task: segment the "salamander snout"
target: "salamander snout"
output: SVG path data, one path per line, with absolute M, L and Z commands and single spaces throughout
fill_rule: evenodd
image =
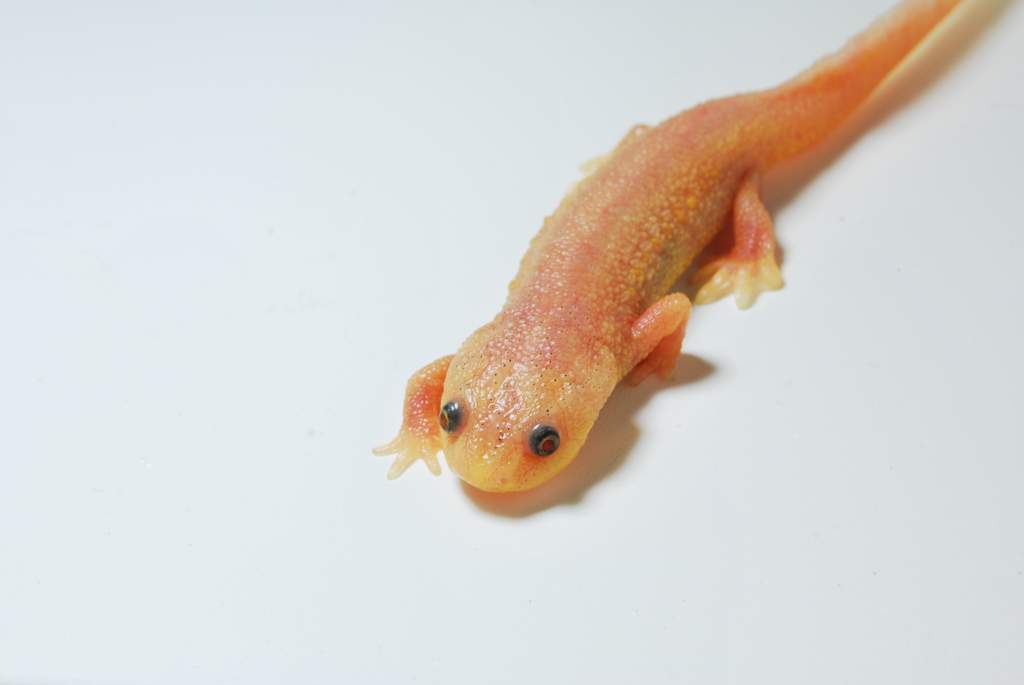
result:
M 558 410 L 537 410 L 522 401 L 522 396 L 516 392 L 508 392 L 501 397 L 475 397 L 470 401 L 461 396 L 446 399 L 441 406 L 437 421 L 444 434 L 444 451 L 448 464 L 462 479 L 480 489 L 491 491 L 503 491 L 527 489 L 550 478 L 575 456 L 579 443 L 570 439 L 574 429 Z M 510 405 L 503 402 L 514 399 Z

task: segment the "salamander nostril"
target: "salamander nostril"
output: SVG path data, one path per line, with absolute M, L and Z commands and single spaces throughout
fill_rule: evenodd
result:
M 529 445 L 532 452 L 538 456 L 545 457 L 550 455 L 556 451 L 560 444 L 560 437 L 558 431 L 551 426 L 544 424 L 539 424 L 532 429 L 529 438 Z
M 442 429 L 449 433 L 456 431 L 462 423 L 463 413 L 462 407 L 458 401 L 452 400 L 443 405 L 439 417 L 439 422 Z

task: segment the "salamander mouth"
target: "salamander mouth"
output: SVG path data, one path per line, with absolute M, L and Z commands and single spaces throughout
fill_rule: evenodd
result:
M 564 468 L 572 459 L 571 449 L 563 445 L 558 451 L 557 456 L 541 457 L 526 451 L 517 451 L 509 445 L 509 452 L 491 451 L 480 454 L 469 454 L 457 448 L 446 450 L 446 460 L 451 471 L 467 484 L 478 490 L 497 493 L 521 491 L 531 489 L 552 478 Z

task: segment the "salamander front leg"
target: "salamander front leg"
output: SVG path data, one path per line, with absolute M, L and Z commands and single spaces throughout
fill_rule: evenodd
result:
M 732 293 L 739 309 L 747 309 L 754 303 L 761 292 L 780 289 L 783 283 L 775 257 L 776 245 L 771 217 L 760 197 L 758 172 L 751 172 L 744 179 L 734 202 L 732 228 L 733 245 L 725 254 L 711 260 L 695 272 L 693 282 L 700 286 L 695 298 L 697 304 L 710 303 Z
M 433 475 L 440 475 L 440 466 L 436 454 L 443 446 L 438 418 L 445 380 L 452 356 L 445 356 L 417 371 L 408 382 L 404 401 L 403 422 L 398 435 L 390 442 L 373 450 L 376 455 L 398 454 L 386 475 L 390 479 L 398 478 L 415 460 L 422 459 Z
M 640 360 L 626 377 L 626 382 L 635 386 L 653 372 L 662 378 L 667 378 L 673 370 L 679 356 L 692 304 L 684 294 L 673 293 L 664 297 L 649 307 L 633 325 L 631 331 L 636 351 L 636 357 Z

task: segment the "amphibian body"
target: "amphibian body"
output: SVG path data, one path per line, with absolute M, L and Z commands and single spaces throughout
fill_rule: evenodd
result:
M 454 356 L 443 357 L 415 373 L 407 385 L 402 426 L 397 438 L 374 452 L 397 455 L 388 475 L 393 479 L 419 458 L 437 475 L 440 471 L 436 453 L 443 450 L 450 468 L 471 485 L 491 492 L 529 489 L 553 477 L 576 456 L 615 385 L 624 380 L 635 384 L 649 375 L 668 376 L 679 355 L 691 306 L 685 295 L 669 291 L 687 268 L 724 231 L 728 248 L 708 257 L 694 273 L 699 286 L 695 300 L 699 305 L 732 294 L 741 309 L 750 306 L 761 292 L 781 288 L 771 218 L 759 195 L 760 173 L 817 145 L 840 124 L 955 6 L 958 0 L 908 0 L 838 51 L 777 88 L 706 102 L 652 127 L 636 126 L 565 198 L 533 239 L 498 315 L 471 335 Z

